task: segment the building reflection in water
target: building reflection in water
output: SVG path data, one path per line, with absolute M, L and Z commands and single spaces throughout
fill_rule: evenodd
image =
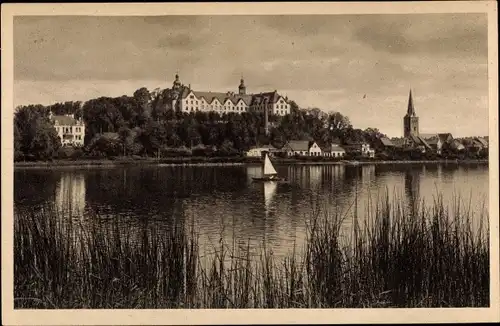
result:
M 308 168 L 309 180 L 309 187 L 313 189 L 318 189 L 321 183 L 322 171 L 322 167 L 320 166 L 311 166 Z
M 57 210 L 66 216 L 75 217 L 82 217 L 84 213 L 86 201 L 85 199 L 86 193 L 86 186 L 84 174 L 72 172 L 63 172 L 56 186 L 55 195 L 55 202 Z
M 375 165 L 363 165 L 361 168 L 361 180 L 363 184 L 369 184 L 373 182 L 375 180 L 376 176 L 375 172 L 376 170 Z
M 405 173 L 404 180 L 405 192 L 407 199 L 409 205 L 412 213 L 417 212 L 419 201 L 420 203 L 420 187 L 421 171 L 414 169 L 408 169 Z

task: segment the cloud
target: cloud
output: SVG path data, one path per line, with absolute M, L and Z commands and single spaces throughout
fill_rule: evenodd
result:
M 411 15 L 396 15 L 372 16 L 367 19 L 368 22 L 354 28 L 353 36 L 358 40 L 370 46 L 375 50 L 398 54 L 408 54 L 413 53 L 435 55 L 445 54 L 453 56 L 472 55 L 485 57 L 487 53 L 487 14 L 428 14 L 424 16 L 419 14 Z
M 354 124 L 362 127 L 373 126 L 399 133 L 401 110 L 405 111 L 408 89 L 413 87 L 424 127 L 437 128 L 436 121 L 445 121 L 450 129 L 452 121 L 463 127 L 462 132 L 476 128 L 487 128 L 487 31 L 486 16 L 479 14 L 419 14 L 415 15 L 382 15 L 198 16 L 108 17 L 16 17 L 14 21 L 14 70 L 16 103 L 46 103 L 69 100 L 86 100 L 93 97 L 131 94 L 146 83 L 148 88 L 169 88 L 177 71 L 182 81 L 196 89 L 220 91 L 236 90 L 243 74 L 249 92 L 276 90 L 283 92 L 303 106 L 314 106 L 330 110 L 338 110 L 348 115 Z M 471 108 L 478 114 L 471 116 Z

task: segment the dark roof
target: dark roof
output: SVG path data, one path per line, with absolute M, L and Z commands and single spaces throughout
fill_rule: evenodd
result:
M 393 138 L 395 139 L 391 139 L 391 143 L 392 142 L 394 146 L 399 147 L 400 147 L 404 146 L 405 142 L 405 139 L 403 138 Z
M 252 97 L 252 105 L 267 104 L 273 104 L 277 102 L 278 101 L 280 97 L 276 90 L 272 92 L 263 93 L 257 94 L 253 94 Z
M 380 140 L 380 141 L 384 146 L 389 147 L 395 146 L 391 140 L 389 138 L 385 137 L 381 137 Z
M 485 139 L 480 137 L 476 137 L 476 140 L 484 147 L 488 147 L 488 143 Z
M 430 146 L 424 138 L 420 136 L 410 135 L 409 137 L 412 142 L 419 146 L 423 146 L 428 149 L 432 148 Z
M 448 141 L 448 138 L 450 141 L 453 140 L 453 137 L 451 133 L 438 133 L 438 135 L 442 142 L 444 142 Z
M 77 125 L 78 120 L 71 116 L 67 115 L 53 115 L 52 117 L 52 121 L 57 122 L 59 126 L 72 126 Z
M 312 142 L 305 140 L 292 140 L 287 143 L 287 146 L 293 151 L 308 151 Z
M 276 103 L 281 98 L 277 91 L 255 94 L 241 95 L 236 93 L 230 92 L 225 93 L 221 92 L 214 92 L 198 91 L 192 90 L 187 87 L 186 86 L 183 90 L 181 97 L 184 99 L 192 92 L 198 100 L 204 98 L 206 102 L 210 104 L 216 99 L 222 104 L 223 104 L 229 99 L 233 104 L 237 104 L 241 99 L 247 105 L 272 104 Z

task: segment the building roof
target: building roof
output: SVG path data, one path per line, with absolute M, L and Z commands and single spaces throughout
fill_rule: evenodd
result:
M 380 143 L 381 142 L 383 146 L 390 147 L 395 146 L 391 140 L 389 138 L 385 137 L 381 137 L 380 139 Z
M 488 147 L 488 143 L 484 138 L 480 137 L 476 137 L 476 140 L 484 147 Z
M 287 146 L 293 151 L 308 151 L 313 142 L 305 140 L 292 140 L 287 143 Z
M 53 115 L 52 117 L 52 121 L 57 122 L 58 125 L 61 126 L 73 126 L 78 124 L 78 120 L 73 117 L 73 115 Z
M 267 104 L 272 104 L 276 103 L 279 99 L 280 97 L 276 90 L 274 90 L 276 91 L 250 95 L 252 96 L 252 105 Z
M 394 138 L 390 140 L 393 144 L 393 145 L 397 147 L 400 147 L 404 146 L 405 142 L 405 139 L 403 138 Z
M 430 149 L 431 148 L 429 144 L 424 138 L 420 136 L 410 135 L 409 138 L 414 143 L 419 146 L 423 146 L 428 149 Z
M 451 133 L 438 133 L 438 135 L 440 138 L 442 142 L 444 142 L 448 141 L 448 138 L 450 141 L 453 140 L 453 137 Z
M 192 90 L 188 87 L 184 87 L 181 97 L 184 99 L 192 92 L 197 99 L 204 99 L 210 105 L 216 98 L 221 104 L 225 103 L 228 99 L 234 104 L 238 104 L 238 101 L 243 100 L 246 105 L 273 104 L 277 102 L 281 97 L 275 89 L 275 91 L 256 94 L 249 94 L 241 95 L 237 93 L 231 92 L 221 92 L 199 91 Z
M 334 152 L 345 152 L 345 149 L 340 146 L 341 145 L 336 144 L 332 144 L 331 147 L 331 151 Z
M 458 148 L 456 149 L 463 148 L 464 148 L 464 146 L 459 140 L 455 139 L 453 140 L 452 140 L 450 144 L 453 148 Z
M 276 148 L 272 145 L 262 145 L 264 146 L 259 146 L 251 147 L 250 150 L 274 150 L 278 149 Z

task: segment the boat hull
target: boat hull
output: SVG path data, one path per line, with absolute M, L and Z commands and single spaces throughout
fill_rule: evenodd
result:
M 276 181 L 282 181 L 286 180 L 284 178 L 276 177 L 252 177 L 253 181 L 259 182 Z

